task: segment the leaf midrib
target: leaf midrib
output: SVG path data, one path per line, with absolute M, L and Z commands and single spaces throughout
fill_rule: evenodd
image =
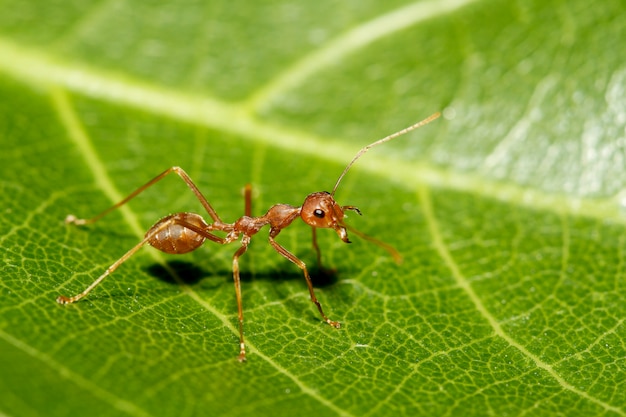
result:
M 254 114 L 254 108 L 249 102 L 231 103 L 188 93 L 183 93 L 122 75 L 98 70 L 78 63 L 62 61 L 50 56 L 0 38 L 0 70 L 30 85 L 44 89 L 59 88 L 102 100 L 159 114 L 170 118 L 227 132 L 255 142 L 262 143 L 288 152 L 312 156 L 341 166 L 353 157 L 357 149 L 344 144 L 342 140 L 322 137 L 257 119 Z M 488 199 L 492 199 L 535 210 L 626 224 L 626 217 L 621 209 L 620 196 L 601 198 L 589 198 L 572 195 L 549 193 L 539 189 L 503 181 L 497 181 L 476 173 L 458 172 L 446 167 L 437 166 L 427 161 L 405 161 L 391 160 L 375 152 L 367 155 L 367 163 L 359 163 L 359 169 L 412 189 L 418 184 L 425 184 L 431 187 L 464 192 Z M 422 128 L 422 134 L 427 134 L 432 125 Z M 367 138 L 367 142 L 379 138 Z

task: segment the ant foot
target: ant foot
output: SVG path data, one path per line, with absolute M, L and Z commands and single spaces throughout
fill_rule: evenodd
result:
M 341 327 L 341 323 L 339 322 L 334 321 L 327 319 L 327 323 L 333 327 L 339 329 Z
M 70 214 L 66 216 L 65 220 L 65 224 L 69 224 L 76 223 L 77 219 L 78 220 L 75 215 L 71 214 Z
M 70 298 L 62 295 L 61 295 L 57 297 L 56 301 L 60 304 L 66 305 L 67 304 L 71 303 L 71 302 Z
M 243 336 L 242 334 L 242 339 L 240 343 L 240 353 L 238 356 L 238 361 L 244 363 L 242 362 L 246 362 L 246 353 L 245 344 L 243 341 Z

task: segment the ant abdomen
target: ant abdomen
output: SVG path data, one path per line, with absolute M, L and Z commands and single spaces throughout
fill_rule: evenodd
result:
M 160 220 L 151 227 L 146 234 L 147 237 L 153 234 L 148 241 L 149 244 L 157 249 L 169 254 L 183 254 L 195 250 L 203 244 L 206 238 L 200 234 L 186 226 L 188 224 L 202 230 L 206 230 L 209 226 L 200 215 L 193 213 L 177 213 L 165 217 Z

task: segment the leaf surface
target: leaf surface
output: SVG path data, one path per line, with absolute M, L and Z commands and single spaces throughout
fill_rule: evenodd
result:
M 0 414 L 8 416 L 70 416 L 86 411 L 98 416 L 489 415 L 626 416 L 626 361 L 624 224 L 626 73 L 623 57 L 626 10 L 621 1 L 523 2 L 455 0 L 408 2 L 271 2 L 234 7 L 231 2 L 12 1 L 0 0 L 0 200 L 4 209 L 0 218 Z M 186 186 L 173 175 L 93 225 L 72 228 L 62 221 L 69 213 L 88 218 L 115 203 L 170 165 L 184 167 L 225 221 L 235 221 L 243 212 L 242 186 L 252 183 L 257 216 L 276 203 L 300 204 L 309 192 L 331 189 L 341 171 L 361 147 L 441 109 L 444 118 L 367 153 L 347 175 L 335 195 L 341 204 L 357 205 L 365 215 L 348 217 L 350 225 L 397 247 L 405 260 L 398 266 L 384 250 L 353 235 L 348 247 L 331 231 L 319 232 L 324 264 L 337 272 L 325 279 L 314 266 L 316 293 L 330 317 L 343 323 L 338 331 L 323 323 L 310 299 L 300 270 L 274 252 L 261 231 L 241 260 L 248 363 L 238 364 L 237 308 L 232 283 L 232 256 L 238 244 L 225 247 L 209 243 L 191 254 L 173 257 L 145 247 L 78 304 L 56 305 L 55 296 L 80 292 L 132 246 L 156 220 L 172 212 L 203 210 Z M 316 265 L 308 228 L 300 222 L 284 230 L 277 240 L 309 265 Z

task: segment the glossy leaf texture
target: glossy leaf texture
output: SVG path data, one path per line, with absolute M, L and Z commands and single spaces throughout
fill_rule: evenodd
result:
M 625 188 L 626 66 L 624 62 L 626 10 L 622 1 L 519 2 L 466 0 L 394 1 L 241 2 L 180 0 L 165 2 L 0 0 L 0 249 L 0 413 L 4 416 L 169 416 L 425 416 L 626 415 Z M 384 250 L 354 235 L 347 246 L 330 230 L 319 234 L 324 263 L 334 274 L 320 274 L 311 245 L 309 228 L 300 222 L 283 231 L 277 240 L 312 267 L 318 296 L 330 317 L 343 323 L 338 331 L 323 323 L 310 299 L 300 270 L 272 250 L 262 230 L 241 260 L 248 363 L 238 363 L 237 311 L 232 280 L 232 256 L 238 246 L 209 244 L 190 254 L 172 257 L 144 247 L 81 302 L 63 307 L 54 298 L 79 292 L 133 245 L 161 217 L 177 211 L 203 211 L 182 181 L 170 177 L 93 225 L 76 227 L 63 224 L 66 214 L 89 217 L 105 209 L 166 168 L 177 164 L 188 172 L 226 222 L 243 215 L 242 187 L 252 183 L 255 215 L 277 203 L 300 204 L 308 193 L 331 189 L 343 168 L 362 146 L 441 110 L 445 116 L 429 125 L 370 151 L 354 165 L 335 194 L 340 204 L 359 206 L 364 216 L 350 213 L 349 225 L 396 247 L 404 257 L 398 266 Z

